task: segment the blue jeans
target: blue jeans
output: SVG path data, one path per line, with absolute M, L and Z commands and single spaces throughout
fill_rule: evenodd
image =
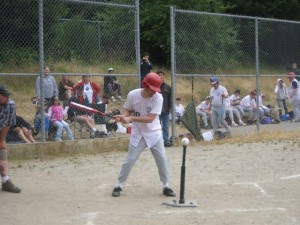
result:
M 54 138 L 58 141 L 61 141 L 62 137 L 62 130 L 64 127 L 67 132 L 68 137 L 70 140 L 74 140 L 74 137 L 67 122 L 66 123 L 63 119 L 62 121 L 56 121 L 54 124 L 55 128 L 56 126 L 57 128 L 56 138 Z
M 163 136 L 164 144 L 168 143 L 169 141 L 169 113 L 162 112 L 160 116 L 161 126 L 162 124 Z
M 279 110 L 279 116 L 283 115 L 282 114 L 282 110 L 281 103 L 283 104 L 283 109 L 284 107 L 285 114 L 288 114 L 288 110 L 286 104 L 286 99 L 276 99 L 277 101 L 278 106 Z

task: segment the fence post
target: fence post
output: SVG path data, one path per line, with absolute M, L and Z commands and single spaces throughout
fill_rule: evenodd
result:
M 135 0 L 135 34 L 136 56 L 137 71 L 138 81 L 138 87 L 141 87 L 141 80 L 140 73 L 141 75 L 140 62 L 140 30 L 139 9 L 139 0 Z
M 256 110 L 257 118 L 257 123 L 256 121 L 257 129 L 258 134 L 260 130 L 260 121 L 259 119 L 260 111 L 258 110 L 259 106 L 260 87 L 259 82 L 260 82 L 259 79 L 260 75 L 259 68 L 259 49 L 258 32 L 258 19 L 256 16 L 255 21 L 255 53 L 256 71 L 256 100 L 257 112 Z

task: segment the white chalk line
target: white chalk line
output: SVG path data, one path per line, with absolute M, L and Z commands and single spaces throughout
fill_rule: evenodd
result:
M 283 177 L 280 178 L 281 180 L 292 179 L 300 177 L 300 174 L 296 174 L 298 175 L 295 175 Z
M 207 210 L 171 210 L 161 211 L 157 213 L 160 214 L 164 214 L 162 215 L 173 214 L 182 214 L 189 213 L 208 214 L 213 214 L 232 213 L 244 213 L 259 212 L 272 211 L 285 212 L 288 210 L 285 208 L 244 208 L 228 208 L 230 209 L 225 209 Z
M 237 185 L 245 185 L 252 186 L 257 189 L 258 189 L 261 194 L 262 192 L 262 195 L 267 196 L 268 196 L 268 195 L 264 189 L 257 183 L 253 182 L 247 182 L 243 183 L 234 183 Z

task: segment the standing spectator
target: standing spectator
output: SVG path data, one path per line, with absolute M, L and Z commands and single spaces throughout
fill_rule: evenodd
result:
M 108 71 L 108 75 L 106 76 L 104 76 L 104 99 L 109 100 L 109 99 L 113 102 L 117 101 L 116 100 L 114 96 L 114 92 L 117 91 L 118 95 L 117 98 L 119 101 L 123 101 L 122 94 L 121 86 L 118 81 L 116 77 L 116 76 L 111 75 L 114 71 L 114 69 L 113 68 L 109 68 Z
M 241 102 L 240 95 L 240 90 L 238 89 L 236 89 L 234 93 L 234 94 L 229 97 L 231 106 L 233 106 L 233 108 L 235 108 L 239 111 L 241 116 L 245 116 L 245 112 L 244 112 L 243 108 L 240 103 Z
M 11 126 L 15 125 L 16 121 L 16 110 L 14 101 L 10 100 L 9 97 L 11 95 L 7 89 L 1 85 L 0 86 L 0 171 L 2 182 L 2 191 L 5 191 L 15 193 L 20 193 L 21 189 L 14 185 L 11 180 L 8 174 L 8 170 L 7 149 L 7 144 L 5 140 L 6 140 L 7 133 L 10 127 Z
M 295 75 L 296 80 L 297 78 L 297 81 L 300 81 L 300 71 L 297 66 L 297 63 L 292 63 L 292 69 L 291 73 L 292 71 Z
M 208 124 L 208 120 L 210 119 L 211 115 L 211 100 L 210 96 L 207 96 L 204 101 L 201 102 L 196 108 L 196 114 L 200 116 L 202 119 L 204 123 L 205 129 L 208 129 L 209 125 Z
M 181 98 L 179 97 L 176 98 L 175 109 L 175 120 L 177 124 L 180 124 L 181 120 L 181 118 L 184 114 L 185 113 L 185 109 L 184 107 L 181 103 Z
M 286 115 L 287 113 L 288 115 L 288 111 L 286 103 L 286 98 L 288 97 L 288 93 L 286 85 L 283 81 L 282 79 L 278 79 L 277 82 L 275 89 L 276 99 L 278 107 L 279 112 L 279 116 L 282 116 L 282 105 L 283 107 Z
M 58 97 L 54 97 L 51 104 L 49 109 L 47 115 L 50 119 L 51 122 L 57 129 L 55 140 L 56 141 L 62 141 L 62 130 L 64 127 L 70 140 L 74 140 L 74 137 L 67 122 L 64 120 L 64 116 L 66 113 L 68 109 L 68 107 L 65 108 L 65 111 L 60 104 L 59 98 Z
M 78 82 L 72 89 L 72 91 L 77 91 L 78 87 L 81 86 L 83 87 L 84 93 L 84 94 L 87 98 L 90 104 L 94 104 L 98 102 L 98 94 L 99 94 L 101 90 L 100 86 L 93 81 L 90 80 L 90 76 L 86 75 L 82 76 L 82 81 Z
M 290 82 L 289 93 L 289 100 L 291 104 L 293 109 L 294 119 L 293 121 L 296 122 L 300 122 L 300 94 L 299 83 L 295 77 L 295 73 L 293 72 L 289 72 L 288 74 L 288 78 Z
M 58 94 L 58 89 L 57 84 L 55 78 L 51 75 L 50 74 L 50 70 L 49 66 L 45 66 L 44 69 L 44 77 L 43 81 L 44 93 L 44 98 L 49 102 L 52 98 L 53 97 L 57 97 L 59 93 Z M 36 97 L 40 99 L 41 98 L 40 83 L 41 76 L 39 76 L 36 81 Z
M 210 83 L 212 87 L 210 91 L 211 102 L 212 120 L 212 124 L 214 133 L 216 133 L 220 123 L 224 127 L 229 134 L 230 134 L 230 129 L 225 119 L 225 98 L 228 98 L 228 94 L 227 90 L 224 86 L 220 85 L 217 77 L 211 77 L 210 79 Z
M 16 123 L 13 127 L 12 125 L 7 133 L 11 135 L 9 136 L 17 136 L 23 141 L 26 143 L 36 143 L 36 142 L 33 136 L 33 130 L 34 130 L 30 124 L 20 116 L 16 116 Z
M 172 98 L 171 100 L 172 91 L 171 86 L 166 83 L 164 79 L 164 72 L 161 70 L 160 70 L 156 72 L 161 78 L 162 80 L 161 89 L 161 93 L 163 97 L 163 104 L 162 111 L 160 116 L 160 120 L 162 125 L 163 134 L 164 146 L 167 147 L 171 147 L 172 145 L 169 140 L 169 113 L 171 112 L 172 106 Z
M 59 99 L 62 101 L 68 100 L 72 97 L 73 93 L 72 89 L 74 85 L 74 84 L 69 78 L 69 77 L 64 75 L 63 77 L 62 75 L 62 79 L 59 84 Z
M 136 161 L 147 146 L 151 150 L 152 154 L 155 159 L 158 168 L 160 179 L 163 184 L 163 195 L 174 197 L 176 195 L 169 186 L 169 173 L 168 164 L 164 148 L 160 122 L 159 121 L 159 115 L 162 111 L 163 99 L 160 93 L 159 95 L 162 79 L 155 73 L 150 73 L 143 79 L 143 88 L 130 91 L 125 102 L 123 115 L 117 115 L 117 120 L 124 123 L 132 123 L 132 129 L 129 146 L 128 154 L 122 166 L 120 174 L 118 178 L 118 182 L 114 188 L 112 194 L 113 197 L 119 197 L 122 190 L 123 183 L 126 181 Z
M 145 52 L 143 55 L 142 61 L 141 64 L 141 84 L 143 80 L 146 75 L 151 72 L 152 66 L 151 62 L 149 60 L 150 57 L 148 52 Z

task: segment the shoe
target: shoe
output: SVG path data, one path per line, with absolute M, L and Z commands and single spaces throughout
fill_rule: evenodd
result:
M 170 189 L 172 188 L 166 187 L 164 188 L 163 189 L 163 194 L 170 197 L 175 197 L 176 195 L 176 193 L 172 191 L 174 190 Z
M 116 98 L 120 101 L 124 101 L 122 97 L 120 96 L 119 96 Z
M 163 145 L 166 147 L 171 147 L 173 145 L 169 142 L 168 142 Z
M 56 143 L 57 142 L 61 142 L 63 140 L 60 138 L 55 138 Z
M 207 123 L 205 126 L 205 129 L 209 129 L 209 125 Z
M 246 126 L 246 124 L 242 121 L 240 121 L 239 124 L 241 126 Z
M 21 189 L 16 186 L 12 183 L 10 179 L 8 180 L 4 183 L 2 183 L 2 191 L 5 191 L 15 193 L 20 193 L 21 191 Z
M 116 100 L 113 95 L 110 99 L 112 102 L 116 102 Z
M 237 127 L 238 125 L 238 123 L 237 125 L 234 121 L 232 124 L 233 127 Z
M 113 189 L 112 196 L 115 197 L 119 197 L 120 196 L 120 192 L 122 191 L 121 187 L 116 187 Z

